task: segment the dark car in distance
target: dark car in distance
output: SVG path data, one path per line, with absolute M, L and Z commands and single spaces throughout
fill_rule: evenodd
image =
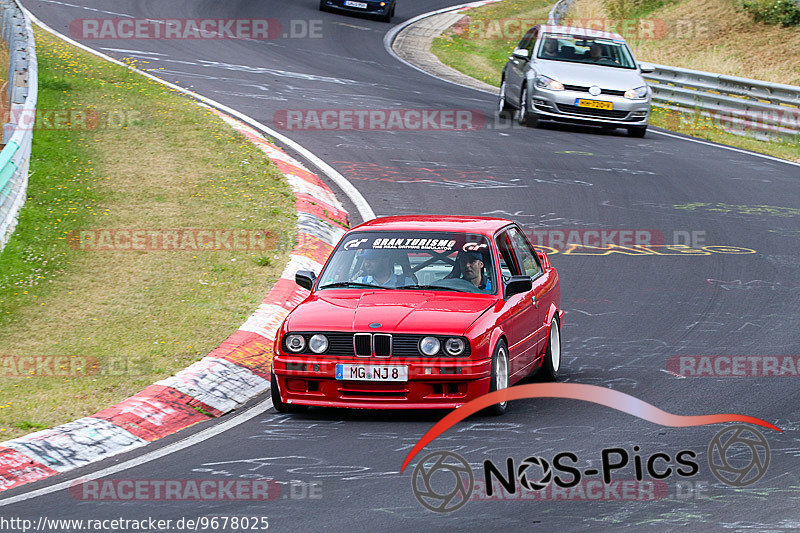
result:
M 396 4 L 396 0 L 320 0 L 319 10 L 324 11 L 341 11 L 353 13 L 358 13 L 376 17 L 385 22 L 389 22 L 394 15 Z

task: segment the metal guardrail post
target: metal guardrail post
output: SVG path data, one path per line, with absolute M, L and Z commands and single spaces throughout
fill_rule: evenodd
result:
M 3 91 L 0 96 L 4 101 L 1 108 L 8 111 L 8 117 L 3 116 L 3 148 L 0 152 L 0 251 L 10 238 L 16 226 L 19 212 L 25 200 L 28 181 L 28 175 L 33 133 L 33 120 L 35 116 L 38 91 L 38 66 L 36 58 L 35 45 L 31 23 L 16 0 L 0 0 L 0 27 L 2 38 L 9 49 L 8 91 Z

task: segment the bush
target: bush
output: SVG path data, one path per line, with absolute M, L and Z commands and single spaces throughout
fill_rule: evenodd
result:
M 779 24 L 785 27 L 800 25 L 800 3 L 796 0 L 744 0 L 743 5 L 743 9 L 751 15 L 755 21 L 775 25 Z

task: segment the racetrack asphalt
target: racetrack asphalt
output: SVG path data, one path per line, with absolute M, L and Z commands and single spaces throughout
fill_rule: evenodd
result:
M 525 130 L 494 119 L 494 97 L 432 78 L 394 60 L 381 43 L 391 24 L 317 10 L 317 0 L 212 1 L 28 0 L 23 5 L 54 29 L 70 36 L 69 23 L 78 18 L 128 16 L 154 18 L 277 18 L 287 32 L 313 26 L 321 36 L 266 40 L 76 40 L 116 57 L 137 57 L 156 74 L 242 112 L 271 127 L 288 110 L 320 109 L 471 110 L 488 117 L 488 124 L 471 131 L 283 131 L 330 164 L 357 187 L 378 215 L 434 213 L 504 216 L 555 237 L 568 230 L 642 230 L 673 244 L 675 235 L 695 234 L 708 254 L 555 254 L 550 257 L 562 279 L 564 381 L 598 385 L 622 391 L 675 414 L 739 413 L 759 417 L 782 428 L 783 434 L 763 430 L 772 450 L 768 473 L 754 485 L 737 489 L 718 482 L 706 464 L 708 443 L 722 426 L 668 429 L 595 404 L 565 400 L 519 400 L 503 418 L 472 418 L 456 426 L 428 448 L 454 451 L 467 459 L 480 480 L 485 458 L 503 466 L 507 459 L 575 452 L 579 468 L 598 467 L 603 448 L 639 446 L 644 461 L 658 451 L 673 457 L 681 450 L 695 450 L 701 470 L 693 478 L 667 477 L 667 495 L 652 502 L 609 498 L 587 501 L 473 501 L 451 514 L 432 513 L 419 505 L 411 491 L 411 469 L 399 474 L 400 465 L 417 440 L 441 417 L 441 413 L 316 410 L 289 416 L 269 411 L 196 445 L 116 474 L 111 479 L 246 479 L 263 476 L 285 483 L 281 499 L 265 502 L 83 501 L 64 490 L 1 507 L 2 516 L 80 519 L 221 516 L 269 516 L 270 530 L 481 530 L 489 527 L 549 531 L 644 530 L 786 530 L 799 527 L 800 375 L 764 377 L 679 377 L 667 372 L 669 358 L 682 355 L 765 356 L 800 355 L 800 166 L 650 132 L 644 140 L 627 137 L 624 132 L 561 124 Z M 86 474 L 184 438 L 198 427 L 129 454 L 3 494 L 5 498 Z M 458 1 L 401 0 L 393 24 Z M 615 474 L 621 480 L 635 477 L 631 465 Z M 731 254 L 727 246 L 755 252 Z

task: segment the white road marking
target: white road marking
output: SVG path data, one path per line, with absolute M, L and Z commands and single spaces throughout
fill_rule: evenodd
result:
M 141 54 L 159 56 L 166 56 L 166 54 L 149 51 L 133 50 L 113 48 L 101 48 L 99 49 L 109 51 L 123 53 Z
M 681 379 L 685 379 L 687 377 L 670 371 L 665 369 L 661 369 L 659 370 L 670 375 L 677 378 Z
M 87 7 L 54 0 L 39 0 L 43 2 L 61 5 L 68 7 L 76 8 L 101 13 L 113 15 L 130 18 L 134 18 L 132 15 L 103 10 L 94 8 Z
M 268 398 L 245 411 L 186 438 L 143 455 L 116 465 L 88 474 L 76 480 L 70 480 L 40 489 L 34 490 L 0 500 L 1 507 L 68 489 L 72 485 L 79 481 L 87 481 L 99 479 L 152 461 L 205 441 L 264 413 L 273 407 L 272 400 Z
M 331 24 L 336 25 L 352 28 L 362 30 L 370 31 L 373 29 L 372 28 L 354 25 L 340 22 L 331 22 Z
M 259 74 L 268 74 L 283 77 L 287 77 L 311 81 L 317 81 L 348 85 L 360 85 L 362 82 L 347 79 L 316 75 L 270 68 L 264 67 L 253 67 L 248 65 L 234 64 L 216 61 L 204 60 L 198 60 L 197 65 L 241 72 L 245 72 Z
M 777 162 L 800 167 L 800 163 L 795 162 L 759 153 L 724 145 L 716 144 L 698 139 L 685 137 L 673 134 L 668 132 L 657 130 L 647 130 L 651 133 L 700 144 L 727 150 L 752 156 L 758 157 Z

